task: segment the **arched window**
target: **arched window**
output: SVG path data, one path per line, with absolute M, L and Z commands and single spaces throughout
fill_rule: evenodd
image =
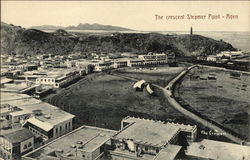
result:
M 28 147 L 31 147 L 32 145 L 32 143 L 30 141 L 28 144 Z

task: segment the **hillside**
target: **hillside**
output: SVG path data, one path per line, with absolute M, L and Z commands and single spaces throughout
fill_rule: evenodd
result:
M 86 23 L 84 24 L 80 23 L 79 25 L 75 26 L 69 26 L 65 27 L 59 26 L 48 25 L 36 26 L 31 27 L 31 29 L 46 30 L 55 30 L 59 29 L 70 30 L 96 30 L 113 31 L 130 31 L 131 29 L 115 26 L 109 25 L 94 24 L 90 24 Z
M 1 49 L 2 53 L 6 53 L 11 54 L 11 53 L 32 55 L 41 54 L 66 54 L 78 52 L 83 53 L 96 51 L 98 53 L 103 52 L 110 53 L 127 52 L 136 53 L 159 52 L 173 52 L 180 56 L 200 55 L 201 54 L 208 55 L 217 53 L 224 50 L 236 50 L 231 44 L 222 41 L 218 41 L 198 35 L 179 35 L 173 36 L 154 33 L 127 33 L 99 34 L 93 35 L 85 33 L 73 33 L 75 34 L 59 31 L 64 34 L 55 34 L 58 32 L 48 33 L 34 29 L 26 29 L 4 23 L 1 23 Z

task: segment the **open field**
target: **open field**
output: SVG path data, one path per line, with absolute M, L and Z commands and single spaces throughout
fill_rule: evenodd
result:
M 121 119 L 127 116 L 131 116 L 148 118 L 155 119 L 168 120 L 172 119 L 176 120 L 175 117 L 182 116 L 181 114 L 171 108 L 167 108 L 161 105 L 161 103 L 157 97 L 150 96 L 146 91 L 141 92 L 135 91 L 132 87 L 134 82 L 129 80 L 114 76 L 102 73 L 97 73 L 88 75 L 83 79 L 73 85 L 61 90 L 56 94 L 46 97 L 45 101 L 55 105 L 75 115 L 76 115 L 75 124 L 76 122 L 76 127 L 82 125 L 89 125 L 113 129 L 120 129 L 120 125 Z
M 183 69 L 183 67 L 175 67 L 161 66 L 159 67 L 148 67 L 142 68 L 138 67 L 128 68 L 124 68 L 120 70 L 116 71 L 116 73 L 117 73 L 134 78 L 139 79 L 143 79 L 148 82 L 152 83 L 157 84 L 163 87 L 166 86 L 171 79 L 179 74 Z
M 249 98 L 250 92 L 250 82 L 249 75 L 243 74 L 239 77 L 234 77 L 230 76 L 230 72 L 214 69 L 202 68 L 204 69 L 193 69 L 189 74 L 185 76 L 181 85 L 178 91 L 180 95 L 187 103 L 202 114 L 212 119 L 228 128 L 229 128 L 242 135 L 247 137 L 249 133 L 249 118 L 250 102 Z M 216 78 L 209 79 L 208 76 Z

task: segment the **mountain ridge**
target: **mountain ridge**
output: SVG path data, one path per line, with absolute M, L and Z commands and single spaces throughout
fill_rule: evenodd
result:
M 2 53 L 11 54 L 24 54 L 29 55 L 46 54 L 65 55 L 63 54 L 78 53 L 85 54 L 93 52 L 102 53 L 113 53 L 118 54 L 126 52 L 137 54 L 144 54 L 150 52 L 174 52 L 178 56 L 188 56 L 209 55 L 218 53 L 227 50 L 237 50 L 232 45 L 223 41 L 219 41 L 206 37 L 198 35 L 167 35 L 156 33 L 122 33 L 116 32 L 112 33 L 102 34 L 76 33 L 78 32 L 71 33 L 61 30 L 54 32 L 46 32 L 35 29 L 26 29 L 19 26 L 10 25 L 5 23 L 1 23 L 1 49 Z
M 97 30 L 114 31 L 132 31 L 132 29 L 130 29 L 122 27 L 109 25 L 105 25 L 94 23 L 95 24 L 83 23 L 79 23 L 79 24 L 75 26 L 73 25 L 67 26 L 65 27 L 61 26 L 49 25 L 33 26 L 28 29 L 32 29 L 47 30 L 55 30 L 59 29 L 70 30 Z

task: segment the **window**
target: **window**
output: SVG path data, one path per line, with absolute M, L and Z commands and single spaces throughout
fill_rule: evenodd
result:
M 32 145 L 32 143 L 30 141 L 28 144 L 28 147 L 31 147 Z
M 60 133 L 62 130 L 62 126 L 60 126 Z
M 58 128 L 56 128 L 56 133 L 58 133 Z
M 27 144 L 25 144 L 23 149 L 27 149 L 27 147 L 28 149 Z
M 65 127 L 67 130 L 67 124 L 66 122 Z
M 156 152 L 157 153 L 159 153 L 159 149 L 157 147 Z

